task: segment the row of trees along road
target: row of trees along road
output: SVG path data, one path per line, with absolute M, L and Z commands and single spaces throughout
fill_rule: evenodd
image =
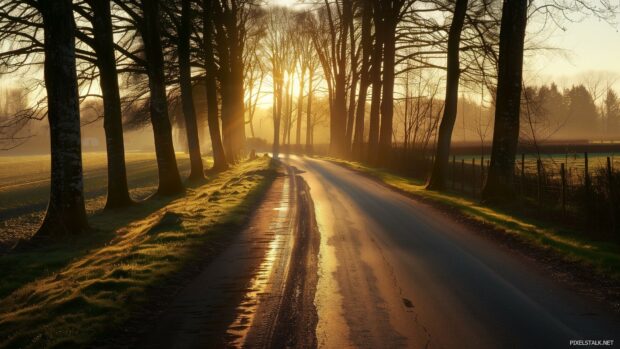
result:
M 296 71 L 303 91 L 305 72 L 315 73 L 302 62 L 315 59 L 320 62 L 322 82 L 319 86 L 326 92 L 329 102 L 330 153 L 337 156 L 348 157 L 378 165 L 387 160 L 393 148 L 395 103 L 402 98 L 395 89 L 396 77 L 405 76 L 408 81 L 411 72 L 426 70 L 446 73 L 443 117 L 433 117 L 437 87 L 430 94 L 417 96 L 417 106 L 412 103 L 407 83 L 405 87 L 405 144 L 417 130 L 420 120 L 412 115 L 420 112 L 419 101 L 423 99 L 431 128 L 422 137 L 426 143 L 432 141 L 434 127 L 439 123 L 435 147 L 434 165 L 428 183 L 428 189 L 445 190 L 449 158 L 459 99 L 459 87 L 489 95 L 495 108 L 491 164 L 483 195 L 486 201 L 508 201 L 514 196 L 513 173 L 520 128 L 524 50 L 536 50 L 536 45 L 526 43 L 526 30 L 529 19 L 538 17 L 539 21 L 560 24 L 565 20 L 579 20 L 590 14 L 611 22 L 618 8 L 605 1 L 558 0 L 538 1 L 516 0 L 495 1 L 491 0 L 406 0 L 332 1 L 327 0 L 309 5 L 306 11 L 297 11 L 286 8 L 273 8 L 266 16 L 266 38 L 262 46 L 266 63 L 262 67 L 270 70 L 273 86 L 274 154 L 279 152 L 281 126 L 284 142 L 288 137 L 293 120 L 287 100 L 292 96 L 289 76 Z M 307 81 L 307 103 L 310 110 L 314 89 L 314 80 Z M 297 134 L 302 121 L 300 116 L 303 96 L 300 90 L 298 101 Z M 296 49 L 299 43 L 311 42 L 314 50 L 306 51 Z M 307 120 L 307 134 L 312 134 L 312 127 Z
M 201 180 L 204 175 L 195 102 L 199 90 L 204 96 L 215 169 L 220 171 L 243 157 L 246 123 L 254 137 L 253 119 L 259 102 L 265 95 L 272 96 L 273 152 L 277 157 L 281 143 L 302 142 L 302 126 L 305 122 L 305 147 L 312 152 L 314 129 L 320 118 L 313 102 L 318 94 L 327 99 L 331 154 L 381 165 L 394 149 L 396 106 L 404 105 L 406 145 L 435 140 L 435 161 L 427 188 L 444 190 L 459 98 L 459 87 L 491 96 L 495 111 L 491 164 L 483 195 L 486 201 L 510 200 L 513 195 L 513 171 L 518 140 L 524 50 L 536 49 L 526 41 L 526 27 L 533 18 L 541 17 L 545 23 L 559 23 L 575 14 L 589 14 L 611 21 L 617 8 L 606 1 L 558 0 L 328 0 L 308 2 L 292 7 L 278 7 L 256 0 L 57 0 L 0 0 L 0 66 L 4 73 L 23 73 L 31 67 L 44 66 L 45 97 L 1 126 L 3 134 L 30 119 L 49 119 L 52 149 L 52 189 L 47 215 L 36 236 L 71 234 L 88 229 L 83 196 L 80 139 L 80 102 L 96 97 L 103 99 L 109 182 L 106 208 L 117 208 L 132 204 L 128 191 L 124 154 L 123 127 L 148 123 L 153 131 L 159 175 L 158 195 L 172 195 L 184 191 L 173 148 L 171 119 L 185 128 L 191 167 L 190 180 Z M 181 104 L 182 120 L 170 118 L 171 103 Z M 94 97 L 91 86 L 98 82 L 102 93 Z M 445 100 L 435 98 L 439 90 L 445 90 Z M 423 124 L 440 131 L 419 131 Z M 435 84 L 423 77 L 438 74 Z M 397 83 L 404 78 L 404 93 Z M 271 86 L 271 95 L 263 92 Z
M 103 99 L 103 120 L 108 158 L 108 184 L 107 209 L 127 206 L 133 204 L 128 191 L 123 134 L 124 123 L 136 121 L 127 119 L 147 119 L 153 131 L 159 178 L 157 195 L 176 195 L 184 190 L 175 158 L 169 109 L 171 99 L 181 101 L 191 163 L 190 180 L 202 180 L 204 176 L 193 96 L 197 82 L 204 84 L 208 112 L 207 116 L 214 157 L 214 170 L 222 170 L 242 158 L 244 138 L 244 73 L 242 61 L 245 39 L 244 22 L 251 4 L 247 1 L 191 0 L 166 1 L 148 0 L 111 1 L 105 0 L 37 0 L 25 1 L 1 0 L 0 5 L 0 66 L 4 74 L 29 74 L 33 67 L 43 66 L 46 95 L 26 110 L 22 110 L 2 124 L 3 138 L 11 137 L 27 120 L 48 118 L 51 142 L 51 194 L 45 218 L 34 239 L 73 234 L 88 230 L 88 224 L 84 204 L 80 130 L 80 103 L 92 97 Z M 92 84 L 99 82 L 101 94 L 92 93 Z M 119 77 L 126 82 L 127 87 L 121 90 Z

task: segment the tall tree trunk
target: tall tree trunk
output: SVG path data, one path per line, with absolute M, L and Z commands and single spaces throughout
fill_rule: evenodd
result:
M 77 83 L 75 45 L 75 25 L 71 0 L 39 0 L 38 4 L 43 18 L 45 63 L 44 64 L 44 75 L 48 101 L 48 118 L 50 129 L 51 151 L 51 167 L 50 200 L 44 220 L 35 237 L 36 238 L 75 234 L 85 231 L 88 227 L 84 201 L 80 127 L 79 99 Z
M 309 68 L 308 87 L 308 99 L 306 109 L 306 140 L 305 144 L 306 146 L 306 152 L 311 155 L 313 151 L 313 141 L 312 132 L 313 128 L 312 121 L 312 112 L 313 90 L 313 86 L 314 70 Z
M 382 81 L 381 77 L 383 57 L 383 21 L 377 4 L 379 0 L 373 1 L 373 19 L 375 30 L 373 51 L 371 61 L 370 76 L 372 88 L 370 112 L 369 131 L 368 159 L 371 164 L 376 164 L 378 157 L 378 151 L 380 124 L 380 109 L 381 101 Z
M 106 142 L 108 173 L 108 193 L 105 208 L 110 209 L 124 207 L 132 204 L 128 188 L 126 169 L 122 119 L 122 112 L 114 47 L 114 43 L 110 4 L 110 0 L 89 0 L 89 4 L 93 12 L 92 20 L 94 49 L 97 57 L 97 65 L 100 76 L 100 86 L 102 91 L 104 111 L 104 126 Z
M 245 154 L 245 112 L 244 89 L 244 76 L 242 59 L 236 59 L 232 67 L 232 82 L 233 86 L 232 91 L 232 114 L 231 132 L 233 152 L 236 160 L 241 160 Z M 242 54 L 240 53 L 235 53 L 235 56 Z
M 354 121 L 355 123 L 356 99 L 356 92 L 359 79 L 359 73 L 351 71 L 351 76 L 352 74 L 351 84 L 349 92 L 349 104 L 347 110 L 347 121 L 345 139 L 345 147 L 346 155 L 350 155 L 352 144 Z M 352 64 L 351 70 L 357 70 L 356 64 Z
M 346 91 L 347 89 L 347 76 L 346 69 L 349 62 L 348 49 L 348 40 L 349 22 L 352 16 L 352 0 L 342 0 L 342 11 L 338 10 L 339 23 L 344 24 L 336 27 L 330 15 L 330 31 L 333 31 L 331 46 L 331 62 L 333 75 L 334 79 L 333 84 L 333 95 L 330 95 L 331 104 L 330 107 L 330 153 L 337 156 L 341 156 L 345 155 L 347 150 L 346 137 L 347 109 Z M 338 36 L 334 33 L 339 30 Z
M 364 125 L 366 101 L 368 89 L 370 82 L 369 72 L 370 62 L 370 58 L 373 50 L 372 43 L 371 23 L 372 17 L 372 11 L 371 4 L 366 1 L 362 3 L 362 35 L 361 39 L 362 51 L 362 65 L 360 75 L 360 83 L 358 100 L 355 115 L 355 127 L 353 139 L 353 149 L 352 154 L 354 159 L 360 159 L 363 151 L 364 137 Z
M 286 133 L 287 141 L 287 151 L 290 152 L 291 137 L 291 133 L 293 124 L 293 105 L 294 85 L 291 78 L 289 80 L 290 84 L 288 93 L 287 112 L 287 121 L 288 119 L 287 128 L 287 135 Z
M 217 171 L 221 171 L 227 169 L 228 165 L 221 137 L 218 110 L 217 89 L 216 72 L 217 70 L 214 57 L 214 51 L 212 39 L 213 21 L 212 17 L 213 9 L 213 0 L 204 0 L 203 5 L 203 37 L 205 49 L 205 64 L 206 78 L 205 85 L 207 108 L 207 120 L 212 147 L 214 160 L 213 169 Z
M 392 135 L 393 127 L 393 116 L 394 104 L 393 100 L 395 77 L 395 68 L 396 20 L 387 16 L 384 19 L 385 26 L 384 35 L 384 63 L 383 74 L 381 110 L 381 120 L 379 140 L 379 153 L 381 159 L 387 159 L 387 156 L 391 150 Z
M 305 71 L 304 67 L 301 67 L 301 71 L 299 85 L 299 91 L 297 103 L 297 108 L 296 131 L 296 145 L 298 152 L 301 142 L 301 128 L 302 120 L 303 100 L 303 96 L 305 81 Z
M 331 151 L 333 155 L 340 156 L 345 155 L 346 143 L 346 118 L 347 114 L 346 97 L 346 80 L 344 74 L 337 77 L 335 89 L 335 97 L 333 103 L 334 104 L 333 109 L 332 119 L 334 119 L 333 126 L 333 130 L 331 144 L 332 148 Z
M 273 124 L 274 128 L 273 133 L 273 139 L 272 150 L 273 158 L 278 158 L 279 154 L 280 146 L 279 142 L 280 122 L 280 118 L 278 117 L 277 106 L 278 102 L 277 101 L 278 97 L 274 93 L 273 98 L 273 111 L 272 109 L 274 123 Z
M 217 16 L 213 18 L 217 23 L 217 40 L 220 69 L 219 73 L 222 102 L 222 128 L 223 144 L 228 162 L 238 162 L 243 155 L 243 151 L 245 140 L 245 124 L 244 119 L 245 115 L 244 88 L 243 84 L 244 80 L 243 63 L 243 38 L 240 34 L 238 26 L 238 0 L 227 2 L 214 1 Z
M 233 99 L 233 116 L 232 125 L 233 149 L 236 159 L 241 159 L 245 154 L 245 103 L 244 80 L 244 63 L 243 65 L 244 38 L 239 29 L 238 20 L 240 16 L 239 11 L 241 11 L 238 6 L 242 1 L 236 0 L 230 1 L 232 14 L 230 18 L 229 30 L 230 36 L 229 42 L 231 46 L 231 63 L 232 61 L 231 71 Z
M 233 164 L 236 160 L 232 131 L 234 116 L 233 106 L 234 104 L 234 92 L 231 69 L 232 61 L 230 50 L 230 41 L 227 34 L 231 14 L 228 9 L 224 10 L 219 0 L 212 0 L 212 11 L 211 18 L 218 29 L 215 32 L 215 41 L 217 45 L 218 61 L 218 74 L 219 88 L 221 100 L 222 142 L 227 161 Z
M 357 90 L 360 74 L 358 65 L 359 57 L 359 49 L 356 37 L 353 15 L 349 16 L 349 22 L 344 24 L 349 27 L 350 63 L 350 74 L 349 103 L 347 112 L 346 131 L 345 137 L 346 153 L 347 156 L 351 156 L 352 147 L 353 131 L 355 120 Z
M 187 142 L 190 158 L 190 172 L 189 179 L 192 181 L 204 180 L 204 170 L 202 161 L 194 101 L 191 77 L 190 47 L 191 21 L 191 5 L 190 0 L 182 0 L 182 8 L 181 21 L 178 33 L 178 54 L 179 76 L 183 113 L 184 114 Z
M 279 75 L 274 77 L 274 83 L 273 106 L 274 133 L 273 146 L 273 158 L 278 158 L 280 149 L 280 126 L 282 114 L 283 92 L 282 79 Z M 276 68 L 274 66 L 274 75 L 278 74 L 275 72 Z
M 160 31 L 159 0 L 142 0 L 142 7 L 144 19 L 144 26 L 142 30 L 149 82 L 150 96 L 150 115 L 153 128 L 159 176 L 159 186 L 157 191 L 158 195 L 173 195 L 184 191 L 177 166 L 173 143 L 170 121 L 168 115 L 168 109 L 164 71 L 164 62 L 161 42 Z
M 219 82 L 221 97 L 221 110 L 222 132 L 222 138 L 224 150 L 229 163 L 234 164 L 235 162 L 235 155 L 232 132 L 233 118 L 234 118 L 232 109 L 232 95 L 233 95 L 230 76 L 227 66 L 226 59 L 220 58 L 219 78 Z
M 452 134 L 457 115 L 458 95 L 460 72 L 460 62 L 459 58 L 461 35 L 467 10 L 468 0 L 457 0 L 455 7 L 453 18 L 449 33 L 448 46 L 446 91 L 446 95 L 444 113 L 439 129 L 434 162 L 432 172 L 426 189 L 441 190 L 445 189 L 448 173 L 450 149 Z
M 513 199 L 515 195 L 514 178 L 514 166 L 518 142 L 519 132 L 520 103 L 522 84 L 522 75 L 525 31 L 527 23 L 527 0 L 504 0 L 501 23 L 500 36 L 500 47 L 495 120 L 491 160 L 487 181 L 483 190 L 483 200 L 490 202 L 507 202 Z

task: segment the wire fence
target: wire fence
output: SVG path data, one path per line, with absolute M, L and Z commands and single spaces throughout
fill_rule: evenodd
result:
M 521 155 L 515 165 L 515 191 L 518 195 L 519 206 L 531 216 L 542 218 L 546 221 L 555 220 L 569 226 L 577 228 L 591 236 L 606 239 L 620 240 L 619 228 L 620 222 L 620 171 L 614 168 L 618 161 L 611 154 L 599 154 L 591 155 L 584 153 L 565 156 L 563 160 L 558 156 Z M 449 190 L 479 200 L 488 174 L 489 158 L 482 156 L 451 156 L 448 182 Z M 395 147 L 385 164 L 390 169 L 403 175 L 421 180 L 427 180 L 432 167 L 433 159 L 427 155 Z

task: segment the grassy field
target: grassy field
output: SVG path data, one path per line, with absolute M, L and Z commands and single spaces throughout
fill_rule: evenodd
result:
M 43 217 L 49 195 L 50 160 L 48 156 L 0 157 L 0 253 L 20 238 L 27 238 L 33 234 Z M 91 214 L 102 209 L 105 203 L 107 183 L 106 153 L 84 153 L 84 183 L 87 211 Z M 155 191 L 158 182 L 156 161 L 153 153 L 128 153 L 126 157 L 129 184 L 132 197 L 137 200 L 141 200 L 149 196 Z M 177 153 L 179 169 L 183 177 L 189 174 L 189 160 L 187 155 L 183 153 Z M 210 159 L 205 159 L 207 166 Z
M 595 241 L 578 232 L 552 225 L 546 222 L 537 221 L 527 217 L 520 216 L 508 209 L 502 209 L 485 206 L 474 200 L 462 197 L 456 194 L 425 190 L 423 181 L 397 175 L 383 169 L 370 167 L 360 163 L 331 158 L 326 159 L 368 175 L 389 186 L 406 193 L 422 198 L 434 201 L 455 209 L 461 214 L 472 220 L 485 224 L 489 224 L 505 234 L 509 234 L 526 243 L 545 249 L 550 249 L 566 260 L 572 262 L 577 262 L 590 268 L 597 273 L 620 281 L 620 245 L 612 242 Z
M 168 199 L 155 197 L 123 211 L 99 212 L 91 214 L 90 221 L 95 231 L 80 237 L 37 249 L 0 256 L 0 347 L 38 348 L 43 347 L 55 347 L 62 348 L 85 347 L 95 339 L 100 339 L 126 321 L 135 310 L 146 302 L 151 291 L 164 283 L 184 268 L 206 258 L 220 247 L 237 230 L 249 215 L 250 210 L 268 187 L 275 175 L 274 166 L 269 158 L 263 157 L 239 165 L 208 180 L 206 184 L 188 188 L 186 195 Z
M 541 159 L 543 166 L 548 172 L 550 171 L 555 174 L 559 174 L 561 164 L 564 163 L 567 172 L 567 176 L 577 179 L 576 177 L 583 177 L 585 164 L 584 159 L 585 157 L 583 153 L 573 153 L 561 154 L 541 154 Z M 620 156 L 615 153 L 592 153 L 588 155 L 589 163 L 589 170 L 591 174 L 598 169 L 605 168 L 607 157 L 610 157 L 613 168 L 620 168 Z M 526 173 L 535 174 L 537 171 L 537 161 L 538 157 L 534 154 L 526 154 L 525 159 L 525 169 Z M 455 157 L 457 162 L 460 165 L 461 160 L 465 160 L 465 164 L 470 164 L 472 159 L 476 157 L 476 162 L 479 166 L 481 157 L 480 155 L 460 155 Z M 521 165 L 521 156 L 519 155 L 516 165 L 519 169 Z M 490 154 L 485 155 L 485 162 L 490 160 Z

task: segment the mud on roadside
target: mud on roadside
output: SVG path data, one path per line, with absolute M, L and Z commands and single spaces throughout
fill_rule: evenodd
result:
M 316 331 L 318 316 L 314 301 L 318 280 L 318 263 L 320 243 L 320 236 L 315 216 L 315 212 L 309 186 L 301 176 L 296 175 L 297 196 L 298 200 L 297 211 L 297 224 L 296 236 L 281 306 L 277 315 L 276 324 L 269 344 L 269 348 L 317 348 Z

